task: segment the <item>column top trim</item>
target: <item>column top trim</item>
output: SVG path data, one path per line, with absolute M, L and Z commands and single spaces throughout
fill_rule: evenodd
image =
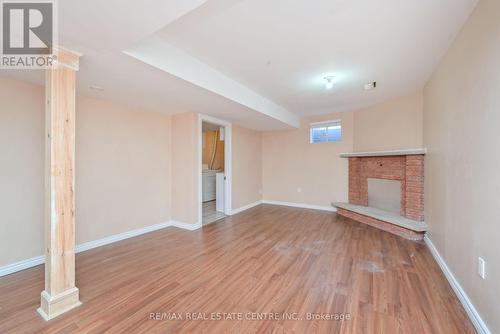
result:
M 55 61 L 55 65 L 58 65 L 66 67 L 74 70 L 77 71 L 79 70 L 79 59 L 82 55 L 82 54 L 72 50 L 70 50 L 61 46 L 54 46 L 54 54 L 56 57 Z

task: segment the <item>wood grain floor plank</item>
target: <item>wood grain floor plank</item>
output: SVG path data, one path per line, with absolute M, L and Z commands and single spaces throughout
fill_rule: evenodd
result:
M 43 284 L 43 265 L 0 278 L 0 333 L 287 333 L 475 333 L 473 326 L 426 246 L 420 242 L 413 242 L 327 212 L 265 205 L 261 205 L 234 216 L 225 218 L 198 231 L 187 231 L 169 228 L 78 254 L 76 260 L 76 283 L 80 290 L 82 306 L 49 322 L 44 322 L 36 313 Z M 186 314 L 195 312 L 205 316 L 230 312 L 250 317 L 242 320 L 186 319 Z M 349 315 L 348 320 L 338 321 L 319 318 L 306 319 L 308 313 L 316 315 Z M 151 313 L 168 314 L 179 313 L 183 319 L 151 319 Z M 250 315 L 275 314 L 282 315 L 275 319 L 251 319 Z M 283 314 L 296 315 L 296 319 L 284 318 Z

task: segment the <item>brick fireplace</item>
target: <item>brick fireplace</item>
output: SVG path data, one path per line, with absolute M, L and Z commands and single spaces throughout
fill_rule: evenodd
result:
M 348 197 L 349 203 L 334 203 L 340 214 L 350 218 L 414 240 L 422 238 L 427 227 L 424 222 L 424 165 L 425 149 L 411 150 L 352 153 L 340 155 L 349 159 L 349 190 Z M 401 202 L 399 215 L 384 211 L 379 208 L 369 208 L 368 179 L 396 180 L 400 182 L 401 191 L 400 202 Z
M 416 221 L 424 221 L 424 215 L 423 193 L 424 173 L 424 155 L 407 155 L 403 156 L 385 156 L 363 157 L 349 157 L 349 203 L 359 205 L 368 206 L 368 178 L 377 178 L 391 180 L 396 180 L 401 182 L 401 208 L 400 215 Z

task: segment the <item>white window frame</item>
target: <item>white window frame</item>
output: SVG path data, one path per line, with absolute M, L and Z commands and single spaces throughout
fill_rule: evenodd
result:
M 342 141 L 342 120 L 340 119 L 336 119 L 334 120 L 330 120 L 318 122 L 310 123 L 309 126 L 309 143 L 312 144 L 317 144 L 334 143 Z M 324 127 L 328 127 L 329 126 L 339 126 L 340 128 L 340 139 L 335 141 L 318 142 L 314 142 L 313 139 L 313 129 L 318 128 Z

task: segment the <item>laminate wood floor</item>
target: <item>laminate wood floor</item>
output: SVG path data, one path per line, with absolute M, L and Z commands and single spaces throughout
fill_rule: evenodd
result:
M 226 218 L 196 231 L 169 228 L 78 254 L 76 258 L 76 281 L 83 305 L 49 322 L 44 322 L 36 312 L 43 287 L 43 265 L 0 278 L 0 333 L 419 333 L 475 333 L 472 325 L 429 251 L 423 243 L 413 242 L 327 212 L 262 205 L 234 216 Z M 307 320 L 308 313 L 315 314 L 313 320 Z M 344 320 L 326 319 L 343 316 Z M 268 320 L 254 320 L 265 316 Z M 196 320 L 186 320 L 187 315 Z

